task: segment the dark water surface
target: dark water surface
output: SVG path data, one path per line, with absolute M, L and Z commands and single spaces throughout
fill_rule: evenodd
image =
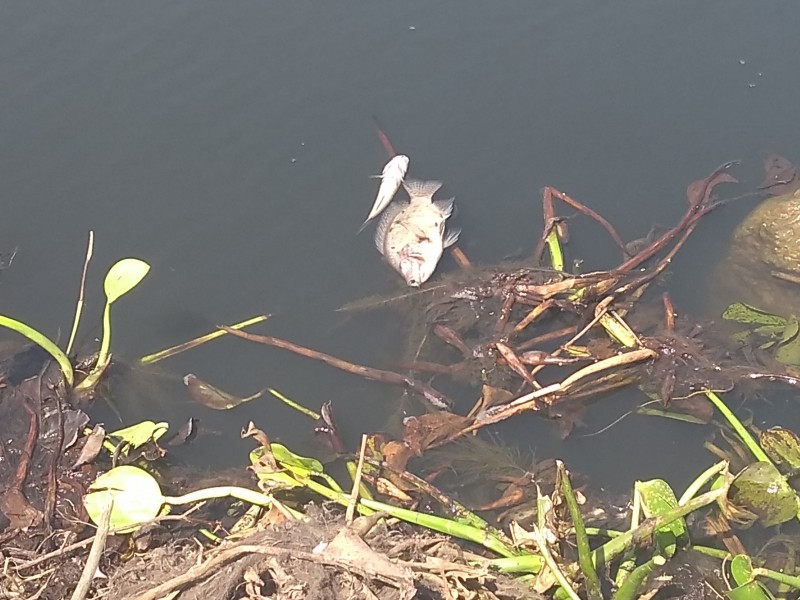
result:
M 88 229 L 97 233 L 85 326 L 100 322 L 102 278 L 108 266 L 126 255 L 150 261 L 153 270 L 141 287 L 115 305 L 113 350 L 128 360 L 265 311 L 276 315 L 262 330 L 358 361 L 382 367 L 398 357 L 397 335 L 384 314 L 347 319 L 333 309 L 362 295 L 399 288 L 401 280 L 380 262 L 369 232 L 354 236 L 374 197 L 374 179 L 387 158 L 372 127 L 376 115 L 399 151 L 410 155 L 414 177 L 442 179 L 457 202 L 462 249 L 476 262 L 491 263 L 513 253 L 531 251 L 541 227 L 538 189 L 551 184 L 598 209 L 628 240 L 645 234 L 652 223 L 673 224 L 685 209 L 685 186 L 726 160 L 741 159 L 742 192 L 761 182 L 760 159 L 772 151 L 800 160 L 800 81 L 798 74 L 800 5 L 788 2 L 530 3 L 462 1 L 458 2 L 282 3 L 4 3 L 0 8 L 0 250 L 20 249 L 0 285 L 0 312 L 29 322 L 52 336 L 68 337 Z M 160 374 L 134 377 L 118 390 L 124 419 L 167 419 L 176 426 L 191 413 L 201 418 L 209 432 L 190 452 L 196 460 L 229 465 L 246 459 L 237 432 L 250 419 L 292 445 L 310 442 L 308 421 L 269 400 L 253 402 L 227 414 L 192 405 L 179 380 L 189 370 L 230 391 L 244 396 L 268 384 L 311 406 L 333 399 L 351 443 L 364 430 L 379 426 L 394 391 L 278 351 L 227 339 L 165 363 Z M 631 442 L 620 446 L 611 435 L 557 442 L 551 426 L 531 416 L 508 429 L 540 455 L 558 454 L 603 477 L 628 460 L 623 479 L 663 475 L 681 479 L 682 447 L 697 448 L 701 432 L 670 422 L 631 416 L 615 433 Z M 702 282 L 724 246 L 724 238 L 749 207 L 743 204 L 715 214 L 704 223 L 675 266 L 671 282 L 681 308 L 702 309 Z M 617 258 L 602 230 L 578 223 L 573 253 L 588 257 L 586 269 L 610 267 Z M 651 455 L 635 450 L 640 439 L 661 441 L 676 461 L 653 468 Z M 592 430 L 614 419 L 628 406 L 613 400 L 591 409 Z M 83 329 L 86 345 L 100 333 Z M 456 267 L 445 257 L 441 270 Z

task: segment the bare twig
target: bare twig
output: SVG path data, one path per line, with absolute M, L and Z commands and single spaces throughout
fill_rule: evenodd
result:
M 105 544 L 109 530 L 110 521 L 110 517 L 113 507 L 113 500 L 110 496 L 101 514 L 97 532 L 96 533 L 85 565 L 78 583 L 71 597 L 71 600 L 83 600 L 88 592 L 95 575 L 97 571 L 102 554 L 105 548 Z
M 88 245 L 83 267 L 80 284 L 78 301 L 76 306 L 76 310 L 72 329 L 68 343 L 66 347 L 65 354 L 70 355 L 77 332 L 84 304 L 85 284 L 89 264 L 93 254 L 93 245 L 94 237 L 93 230 L 89 230 Z
M 350 496 L 350 500 L 346 510 L 346 523 L 349 527 L 352 524 L 357 504 L 362 477 L 365 454 L 368 441 L 368 437 L 367 434 L 363 434 L 360 446 L 359 458 L 355 475 L 353 478 L 353 486 Z

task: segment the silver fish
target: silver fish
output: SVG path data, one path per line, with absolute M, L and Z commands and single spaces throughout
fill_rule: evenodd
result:
M 409 157 L 404 155 L 395 155 L 385 166 L 382 171 L 382 174 L 376 177 L 381 179 L 381 183 L 375 200 L 372 208 L 367 218 L 362 225 L 358 233 L 362 231 L 370 221 L 381 213 L 391 201 L 399 188 L 406 174 L 409 163 Z
M 410 198 L 408 202 L 394 202 L 386 210 L 377 228 L 375 242 L 378 249 L 392 267 L 402 275 L 409 286 L 418 287 L 432 275 L 442 255 L 444 249 L 457 241 L 461 230 L 452 230 L 445 234 L 446 220 L 452 215 L 454 199 L 433 201 L 432 195 L 442 186 L 441 182 L 409 180 L 402 183 Z

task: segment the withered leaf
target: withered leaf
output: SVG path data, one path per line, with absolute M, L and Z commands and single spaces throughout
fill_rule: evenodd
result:
M 235 407 L 245 402 L 253 400 L 258 398 L 266 392 L 266 388 L 261 390 L 255 394 L 244 398 L 234 396 L 204 381 L 191 373 L 185 376 L 183 381 L 193 399 L 197 402 L 209 408 L 216 410 L 227 410 Z
M 84 412 L 80 410 L 66 410 L 63 414 L 63 449 L 65 450 L 71 447 L 76 441 L 79 434 L 89 421 L 89 416 Z
M 515 352 L 506 344 L 501 342 L 496 342 L 494 345 L 496 349 L 512 370 L 516 373 L 529 385 L 535 389 L 538 387 L 527 369 Z
M 697 207 L 701 207 L 706 205 L 715 187 L 721 183 L 738 183 L 737 179 L 725 172 L 733 163 L 726 163 L 719 167 L 709 176 L 703 179 L 692 182 L 687 188 L 687 196 L 690 206 Z
M 407 445 L 416 455 L 421 456 L 424 451 L 433 444 L 443 440 L 460 431 L 472 421 L 468 418 L 448 412 L 435 412 L 405 419 L 403 437 Z
M 671 404 L 672 408 L 688 414 L 706 423 L 710 423 L 714 415 L 714 408 L 710 401 L 704 396 L 690 396 L 690 397 L 678 399 L 673 399 Z
M 24 529 L 30 527 L 34 527 L 41 523 L 43 518 L 43 513 L 34 507 L 27 499 L 21 489 L 13 487 L 5 492 L 0 498 L 0 510 L 8 519 L 10 529 Z
M 74 469 L 84 464 L 92 463 L 99 453 L 102 447 L 103 442 L 105 438 L 105 431 L 101 424 L 96 424 L 87 438 L 78 458 L 71 468 Z
M 199 421 L 197 418 L 191 417 L 166 443 L 166 445 L 173 446 L 179 446 L 190 442 L 197 436 L 197 425 Z
M 478 407 L 471 412 L 478 414 L 493 406 L 498 405 L 505 404 L 509 402 L 514 398 L 514 394 L 507 390 L 485 384 L 482 387 L 482 393 Z
M 330 448 L 335 453 L 340 455 L 347 453 L 347 448 L 342 439 L 334 418 L 331 401 L 327 401 L 321 406 L 320 417 L 315 423 L 314 428 L 314 435 Z
M 264 431 L 256 427 L 251 420 L 248 424 L 247 428 L 243 428 L 241 432 L 241 438 L 244 439 L 252 436 L 259 444 L 261 446 L 267 449 L 271 446 L 268 438 Z
M 400 471 L 405 471 L 407 463 L 413 454 L 412 450 L 404 443 L 396 440 L 392 440 L 383 445 L 382 452 L 384 459 L 391 470 Z
M 781 195 L 792 191 L 797 188 L 800 183 L 798 180 L 796 167 L 787 159 L 777 154 L 771 154 L 764 160 L 765 179 L 758 187 L 758 189 L 763 189 L 774 195 Z
M 525 500 L 525 492 L 520 488 L 511 484 L 505 490 L 500 498 L 477 506 L 471 507 L 475 510 L 480 511 L 488 511 L 501 509 L 519 505 L 521 503 Z

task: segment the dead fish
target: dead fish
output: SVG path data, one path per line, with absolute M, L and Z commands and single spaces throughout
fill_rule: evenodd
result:
M 392 200 L 400 186 L 406 174 L 409 163 L 409 157 L 404 155 L 396 155 L 387 163 L 383 169 L 382 174 L 376 177 L 381 179 L 381 183 L 375 200 L 372 208 L 367 218 L 362 225 L 358 233 L 362 231 L 370 221 L 381 213 Z
M 432 275 L 442 255 L 444 249 L 457 241 L 460 230 L 452 230 L 446 234 L 446 220 L 452 215 L 454 199 L 433 201 L 432 195 L 442 186 L 441 182 L 409 180 L 402 183 L 410 197 L 409 201 L 392 203 L 385 212 L 377 228 L 375 242 L 378 249 L 390 265 L 403 276 L 408 286 L 418 287 Z

